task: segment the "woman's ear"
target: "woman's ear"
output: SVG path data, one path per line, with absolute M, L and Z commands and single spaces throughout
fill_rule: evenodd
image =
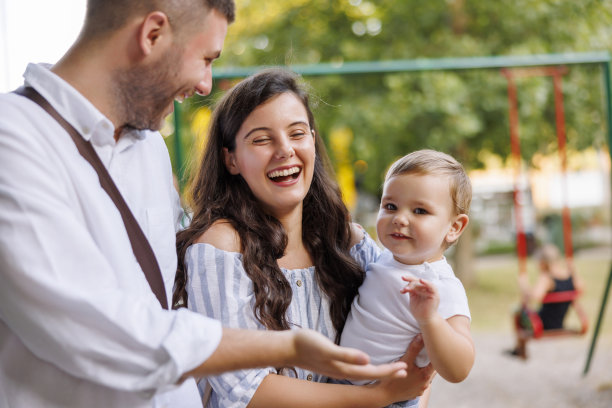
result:
M 458 214 L 454 219 L 449 230 L 446 235 L 445 239 L 448 244 L 451 244 L 458 240 L 460 236 L 463 232 L 467 226 L 469 222 L 469 218 L 467 214 Z
M 223 148 L 224 159 L 225 165 L 227 169 L 232 175 L 236 175 L 240 174 L 240 171 L 236 163 L 235 157 L 234 153 L 229 151 L 228 148 Z

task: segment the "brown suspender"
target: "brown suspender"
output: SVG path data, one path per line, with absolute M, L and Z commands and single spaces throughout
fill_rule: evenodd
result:
M 21 87 L 13 92 L 30 99 L 39 105 L 63 127 L 72 138 L 79 152 L 91 165 L 97 172 L 101 186 L 108 194 L 120 212 L 135 256 L 142 269 L 151 288 L 163 308 L 167 309 L 168 304 L 162 276 L 153 251 L 146 237 L 105 167 L 90 142 L 83 139 L 76 129 L 71 125 L 51 106 L 47 100 L 34 89 L 30 87 Z

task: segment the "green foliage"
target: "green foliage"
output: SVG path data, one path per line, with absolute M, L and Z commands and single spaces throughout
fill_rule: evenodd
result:
M 609 49 L 612 42 L 612 2 L 589 0 L 439 1 L 392 0 L 237 0 L 237 21 L 231 26 L 223 55 L 217 66 L 243 66 L 307 64 L 406 59 L 579 52 Z M 377 195 L 386 168 L 394 159 L 415 149 L 427 147 L 445 151 L 455 156 L 469 168 L 481 167 L 479 152 L 485 150 L 505 158 L 510 153 L 507 84 L 499 70 L 474 70 L 317 77 L 305 78 L 315 91 L 317 126 L 325 139 L 335 127 L 349 126 L 355 134 L 350 154 L 354 161 L 363 160 L 369 164 L 360 187 Z M 606 136 L 601 70 L 598 66 L 571 66 L 563 81 L 568 147 L 579 150 L 589 146 L 605 144 Z M 525 159 L 537 152 L 554 152 L 556 148 L 554 98 L 551 78 L 517 78 L 519 100 L 521 145 Z M 218 83 L 212 97 L 196 103 L 211 103 L 220 88 Z

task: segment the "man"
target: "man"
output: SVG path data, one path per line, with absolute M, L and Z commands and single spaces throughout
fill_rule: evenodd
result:
M 221 328 L 219 323 L 184 309 L 176 311 L 163 310 L 135 259 L 122 218 L 106 192 L 102 190 L 95 170 L 78 152 L 68 133 L 38 105 L 19 94 L 0 95 L 0 324 L 0 407 L 107 407 L 192 406 L 199 402 L 193 378 L 240 368 L 297 365 L 332 376 L 360 378 L 404 377 L 405 363 L 372 367 L 363 353 L 337 347 L 311 331 L 255 332 Z M 166 298 L 170 299 L 176 265 L 174 238 L 180 211 L 167 151 L 157 130 L 173 108 L 173 100 L 211 92 L 211 64 L 220 54 L 228 26 L 234 19 L 234 0 L 88 0 L 86 19 L 77 41 L 54 67 L 30 64 L 24 74 L 25 85 L 35 89 L 94 147 L 151 244 L 165 281 Z M 408 371 L 418 384 L 424 384 L 429 373 Z

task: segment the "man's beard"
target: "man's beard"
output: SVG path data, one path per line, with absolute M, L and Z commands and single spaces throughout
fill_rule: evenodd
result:
M 171 47 L 158 63 L 140 66 L 116 72 L 114 77 L 116 86 L 114 91 L 116 103 L 116 114 L 122 119 L 123 127 L 127 128 L 159 130 L 165 113 L 179 89 L 177 85 L 176 74 L 180 69 L 182 62 L 181 53 L 177 47 Z

